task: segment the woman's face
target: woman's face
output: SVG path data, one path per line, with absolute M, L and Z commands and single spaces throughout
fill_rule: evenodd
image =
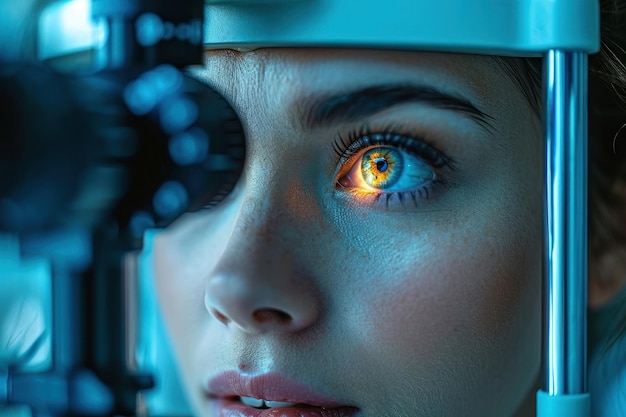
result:
M 207 66 L 196 73 L 233 103 L 247 133 L 247 164 L 237 187 L 219 207 L 187 215 L 155 238 L 156 279 L 159 296 L 189 397 L 198 416 L 478 416 L 512 416 L 534 388 L 540 361 L 541 189 L 542 167 L 540 121 L 513 80 L 492 57 L 369 50 L 268 49 L 248 52 L 217 51 L 208 53 Z M 290 407 L 262 412 L 241 404 L 238 395 L 333 408 L 340 405 L 356 407 L 361 413 Z

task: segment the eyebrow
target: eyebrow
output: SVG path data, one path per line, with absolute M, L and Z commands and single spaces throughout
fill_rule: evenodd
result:
M 377 85 L 341 94 L 325 96 L 310 96 L 300 103 L 300 115 L 305 116 L 300 119 L 304 128 L 311 129 L 327 127 L 331 125 L 356 121 L 377 114 L 394 106 L 411 103 L 429 105 L 436 108 L 454 111 L 470 118 L 488 130 L 492 129 L 491 122 L 494 118 L 480 110 L 466 98 L 442 91 L 430 86 L 416 85 Z

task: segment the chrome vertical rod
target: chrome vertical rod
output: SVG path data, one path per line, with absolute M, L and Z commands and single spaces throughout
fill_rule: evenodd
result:
M 545 147 L 544 228 L 544 334 L 542 390 L 550 396 L 579 394 L 587 392 L 587 127 L 587 91 L 588 63 L 586 53 L 551 50 L 544 57 L 544 114 Z

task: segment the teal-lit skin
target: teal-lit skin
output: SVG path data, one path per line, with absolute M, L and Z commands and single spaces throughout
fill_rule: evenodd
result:
M 364 416 L 532 416 L 540 366 L 541 220 L 541 161 L 542 147 L 540 118 L 513 80 L 492 57 L 350 49 L 266 49 L 248 52 L 216 51 L 207 53 L 207 66 L 196 74 L 223 93 L 235 106 L 248 133 L 248 159 L 241 183 L 223 204 L 208 211 L 188 215 L 155 237 L 153 250 L 157 288 L 186 391 L 198 416 L 215 416 L 214 405 L 203 392 L 206 381 L 224 371 L 235 370 L 252 376 L 274 370 L 342 403 L 358 407 Z M 490 117 L 487 126 L 465 113 L 424 103 L 403 103 L 359 119 L 306 127 L 308 105 L 317 98 L 381 84 L 422 84 L 465 98 Z M 406 142 L 397 153 L 420 162 L 417 181 L 404 174 L 386 190 L 363 185 L 347 174 L 360 166 L 360 158 L 380 145 L 342 152 L 363 135 L 388 130 L 437 150 L 421 147 L 419 156 Z M 397 194 L 401 187 L 406 193 L 402 201 Z

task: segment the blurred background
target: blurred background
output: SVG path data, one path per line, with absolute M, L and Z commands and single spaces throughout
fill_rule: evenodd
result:
M 23 244 L 17 236 L 0 232 L 0 417 L 15 417 L 30 416 L 27 408 L 6 405 L 7 393 L 7 377 L 9 367 L 28 372 L 39 372 L 49 367 L 51 362 L 51 335 L 55 330 L 51 318 L 51 265 L 49 260 L 40 256 L 24 255 Z M 137 258 L 138 318 L 137 339 L 133 354 L 139 367 L 153 373 L 156 381 L 156 388 L 146 392 L 143 400 L 151 416 L 175 416 L 190 415 L 189 409 L 182 392 L 166 332 L 159 314 L 152 278 L 151 241 L 157 230 L 151 230 L 146 233 L 144 249 Z M 70 28 L 69 32 L 78 33 L 83 32 L 84 37 L 76 37 L 76 47 L 79 51 L 82 45 L 91 40 L 86 37 L 99 36 L 89 25 L 89 0 L 0 0 L 0 61 L 29 60 L 47 60 L 51 57 L 41 53 L 43 43 L 46 51 L 54 51 L 55 36 L 43 37 L 40 28 L 47 25 L 53 28 L 59 36 L 64 35 L 64 28 Z M 73 71 L 85 67 L 90 61 L 88 52 L 79 52 L 68 56 L 54 57 L 53 64 L 64 71 Z M 51 247 L 81 245 L 67 236 L 52 237 L 45 243 Z M 59 20 L 58 14 L 49 11 L 66 3 L 73 3 L 72 9 Z M 2 138 L 2 126 L 0 126 L 0 141 Z M 75 255 L 80 256 L 79 247 Z M 1 182 L 10 180 L 2 177 Z

